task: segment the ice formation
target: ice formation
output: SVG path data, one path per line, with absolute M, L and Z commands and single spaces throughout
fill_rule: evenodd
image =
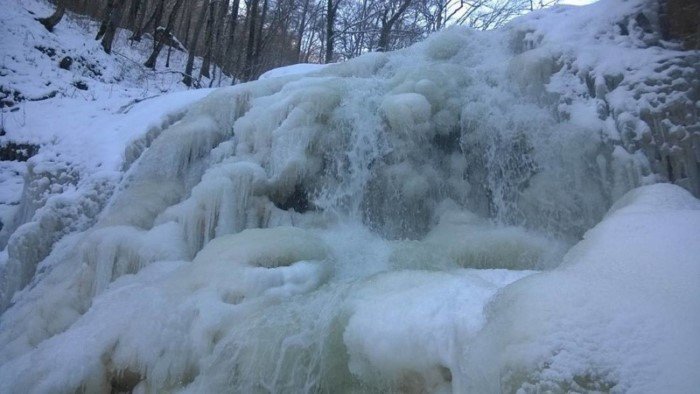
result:
M 453 27 L 401 52 L 367 55 L 308 74 L 277 77 L 221 89 L 137 139 L 124 155 L 124 175 L 97 182 L 75 181 L 69 192 L 39 203 L 16 224 L 0 274 L 0 392 L 165 392 L 539 392 L 544 391 L 687 392 L 698 386 L 700 312 L 700 202 L 680 186 L 653 183 L 666 178 L 696 192 L 698 179 L 684 150 L 697 125 L 695 53 L 662 49 L 652 28 L 655 11 L 646 1 L 602 1 L 586 8 L 558 7 L 515 20 L 503 30 L 480 33 Z M 653 120 L 672 111 L 687 113 L 658 122 Z M 24 197 L 34 203 L 30 187 Z

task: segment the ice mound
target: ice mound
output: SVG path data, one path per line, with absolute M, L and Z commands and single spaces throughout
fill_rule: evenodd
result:
M 601 223 L 586 233 L 584 240 L 569 250 L 560 269 L 527 278 L 505 289 L 489 307 L 489 321 L 474 340 L 474 345 L 464 352 L 469 390 L 476 392 L 501 392 L 532 391 L 693 392 L 700 382 L 695 371 L 700 363 L 700 343 L 697 336 L 700 324 L 700 202 L 679 187 L 661 184 L 633 190 L 620 200 Z
M 665 389 L 681 392 L 697 383 L 692 372 L 699 362 L 695 335 L 700 324 L 697 312 L 700 297 L 697 237 L 700 226 L 700 202 L 676 186 L 657 185 L 631 191 L 611 213 L 568 253 L 562 266 L 551 272 L 458 269 L 389 271 L 350 280 L 334 277 L 332 267 L 350 261 L 343 246 L 332 247 L 322 240 L 328 233 L 289 227 L 250 230 L 214 239 L 190 263 L 161 261 L 116 280 L 68 330 L 5 362 L 0 373 L 2 391 L 107 390 L 116 387 L 143 390 L 183 388 L 188 392 L 231 390 L 250 391 L 340 390 L 490 392 L 525 390 L 638 390 L 648 392 Z M 377 253 L 374 258 L 387 258 L 398 242 L 388 243 L 389 253 Z M 359 237 L 353 241 L 355 249 L 371 240 Z M 346 229 L 335 229 L 335 236 L 354 234 Z
M 15 360 L 22 370 L 24 363 L 42 363 L 34 370 L 45 378 L 40 382 L 34 382 L 31 374 L 20 374 L 11 379 L 6 374 L 1 380 L 14 383 L 1 389 L 12 391 L 25 387 L 42 392 L 82 387 L 88 391 L 102 391 L 110 384 L 116 387 L 129 386 L 128 380 L 141 380 L 148 370 L 149 385 L 153 388 L 179 384 L 198 368 L 197 360 L 206 355 L 221 338 L 236 322 L 250 318 L 249 314 L 269 303 L 268 299 L 287 298 L 313 290 L 323 283 L 329 272 L 323 261 L 327 254 L 322 241 L 298 228 L 279 228 L 248 231 L 214 240 L 190 263 L 161 261 L 139 271 L 137 275 L 127 275 L 116 281 L 104 295 L 98 296 L 89 311 L 67 331 L 42 344 L 32 355 Z M 90 367 L 75 369 L 76 364 Z M 90 344 L 82 343 L 89 337 Z M 96 325 L 93 320 L 103 322 Z M 4 375 L 9 369 L 3 368 Z
M 459 374 L 462 362 L 460 350 L 466 347 L 484 323 L 483 307 L 499 288 L 530 274 L 526 271 L 483 270 L 462 270 L 449 272 L 408 271 L 380 275 L 370 280 L 352 297 L 353 312 L 342 335 L 349 356 L 348 369 L 353 375 L 375 386 L 403 392 L 449 392 L 463 384 L 462 378 Z
M 406 271 L 369 276 L 364 281 L 329 281 L 332 275 L 331 260 L 344 259 L 311 231 L 290 227 L 277 227 L 268 229 L 254 229 L 214 239 L 190 263 L 160 261 L 142 269 L 136 275 L 124 275 L 95 299 L 90 309 L 66 331 L 42 342 L 37 348 L 6 363 L 0 373 L 3 391 L 29 390 L 51 391 L 82 388 L 88 391 L 106 390 L 110 387 L 133 389 L 138 383 L 144 389 L 173 388 L 183 385 L 190 391 L 217 391 L 227 387 L 247 391 L 262 385 L 273 391 L 284 391 L 303 387 L 332 389 L 336 384 L 358 385 L 358 379 L 373 381 L 375 364 L 416 340 L 425 341 L 417 354 L 427 358 L 406 363 L 399 358 L 377 371 L 385 380 L 378 383 L 380 387 L 394 387 L 403 373 L 414 376 L 429 388 L 437 384 L 449 384 L 450 379 L 435 381 L 434 370 L 453 369 L 456 364 L 453 342 L 472 334 L 483 324 L 482 305 L 501 287 L 532 272 L 458 270 L 451 272 Z M 395 340 L 384 344 L 391 352 L 384 355 L 375 347 L 386 334 Z M 391 321 L 405 319 L 408 312 L 412 319 L 396 327 Z M 75 369 L 76 364 L 90 367 Z

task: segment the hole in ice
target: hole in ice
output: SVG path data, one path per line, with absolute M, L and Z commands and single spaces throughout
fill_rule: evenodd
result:
M 442 134 L 438 133 L 433 137 L 433 143 L 442 151 L 446 153 L 452 153 L 460 150 L 460 145 L 461 133 L 459 129 L 456 129 L 446 134 Z
M 135 372 L 127 368 L 116 372 L 112 377 L 110 381 L 111 393 L 120 393 L 124 392 L 128 393 L 132 392 L 142 379 L 141 375 L 137 372 Z
M 275 206 L 285 211 L 291 209 L 299 213 L 304 213 L 308 211 L 313 209 L 313 207 L 309 200 L 308 194 L 302 185 L 296 185 L 293 192 L 289 195 L 284 197 L 282 201 L 274 201 Z
M 448 382 L 452 382 L 452 374 L 450 369 L 444 366 L 440 365 L 438 368 L 440 374 L 444 381 Z

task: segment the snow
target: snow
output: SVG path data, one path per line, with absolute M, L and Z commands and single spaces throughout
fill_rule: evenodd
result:
M 3 28 L 2 52 L 4 57 L 3 72 L 3 87 L 8 90 L 15 90 L 29 100 L 16 103 L 13 111 L 4 111 L 4 128 L 13 141 L 51 145 L 41 151 L 53 150 L 46 155 L 61 153 L 74 160 L 83 159 L 83 163 L 71 163 L 81 169 L 94 170 L 97 166 L 112 171 L 120 166 L 126 144 L 160 121 L 163 115 L 180 110 L 210 93 L 206 90 L 186 91 L 186 86 L 179 84 L 181 75 L 164 71 L 149 71 L 135 62 L 149 46 L 149 39 L 131 46 L 127 41 L 128 32 L 120 30 L 114 46 L 119 55 L 112 56 L 105 54 L 97 42 L 86 37 L 95 30 L 95 22 L 85 21 L 69 16 L 57 26 L 54 34 L 47 31 L 31 16 L 49 14 L 53 8 L 42 1 L 3 1 L 1 5 L 5 11 L 0 18 Z M 186 54 L 176 51 L 171 58 L 171 67 L 178 70 L 186 59 Z M 59 68 L 59 60 L 67 56 L 75 59 L 70 70 Z M 47 95 L 55 91 L 58 98 L 36 101 L 30 99 Z M 83 91 L 72 86 L 78 80 L 85 82 L 89 88 Z M 183 91 L 168 97 L 160 97 L 164 92 Z M 134 110 L 134 101 L 148 102 Z M 60 160 L 50 156 L 40 161 Z M 86 151 L 91 155 L 80 154 Z
M 149 71 L 132 59 L 144 59 L 151 41 L 146 39 L 136 44 L 127 43 L 128 32 L 120 30 L 114 46 L 116 55 L 106 55 L 92 36 L 97 28 L 94 22 L 77 18 L 69 13 L 51 34 L 33 16 L 50 14 L 53 7 L 42 1 L 27 1 L 3 1 L 0 6 L 4 11 L 0 18 L 3 39 L 0 43 L 2 88 L 7 95 L 2 114 L 3 141 L 40 146 L 39 152 L 25 162 L 2 161 L 0 176 L 2 191 L 0 198 L 0 245 L 5 251 L 0 258 L 0 307 L 4 309 L 14 291 L 27 284 L 34 273 L 36 265 L 48 254 L 53 244 L 68 233 L 85 229 L 92 225 L 122 174 L 161 131 L 179 120 L 190 105 L 211 93 L 213 89 L 188 90 L 180 81 L 181 75 L 165 70 Z M 175 51 L 171 57 L 171 68 L 182 69 L 187 54 Z M 60 68 L 60 61 L 69 55 L 74 61 L 69 69 Z M 88 88 L 82 91 L 75 86 L 77 80 Z M 167 55 L 164 50 L 158 63 L 163 64 Z
M 475 346 L 465 352 L 468 362 L 465 370 L 472 379 L 469 386 L 474 392 L 515 391 L 520 388 L 530 391 L 611 390 L 622 392 L 693 392 L 700 382 L 695 370 L 700 363 L 700 343 L 697 338 L 700 321 L 700 245 L 697 241 L 700 227 L 700 201 L 676 186 L 660 184 L 633 190 L 616 203 L 602 222 L 586 233 L 583 240 L 568 252 L 560 268 L 551 272 L 532 276 L 505 290 L 491 306 L 489 322 L 475 340 Z
M 37 111 L 23 123 L 9 120 L 5 126 L 13 139 L 42 144 L 41 151 L 29 160 L 20 197 L 15 175 L 0 180 L 11 187 L 2 196 L 17 205 L 12 224 L 3 229 L 7 247 L 0 255 L 0 392 L 150 391 L 207 392 L 538 392 L 543 391 L 689 392 L 698 386 L 700 310 L 700 202 L 681 186 L 666 184 L 649 140 L 678 134 L 695 120 L 666 130 L 647 125 L 648 115 L 686 108 L 691 93 L 675 88 L 678 75 L 686 76 L 692 58 L 638 25 L 638 12 L 655 15 L 643 1 L 605 0 L 587 7 L 556 7 L 517 19 L 500 31 L 479 32 L 452 27 L 400 52 L 371 54 L 320 69 L 213 90 L 193 90 L 150 98 L 129 80 L 92 82 L 96 101 L 65 97 L 23 103 L 20 111 Z M 38 29 L 20 6 L 7 4 L 20 17 L 6 20 L 11 28 Z M 21 88 L 26 65 L 2 79 Z M 45 4 L 32 0 L 21 4 L 47 11 Z M 39 29 L 36 33 L 41 40 L 55 40 Z M 110 97 L 112 86 L 128 90 Z M 691 176 L 679 184 L 692 190 Z M 20 164 L 3 167 L 21 174 Z M 78 29 L 58 33 L 78 37 Z
M 300 64 L 297 64 L 286 66 L 281 67 L 270 70 L 262 74 L 258 79 L 264 79 L 281 77 L 292 76 L 298 76 L 307 74 L 315 72 L 324 68 L 329 64 L 298 63 Z

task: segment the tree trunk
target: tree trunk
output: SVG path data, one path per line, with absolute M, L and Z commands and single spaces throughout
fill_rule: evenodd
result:
M 109 22 L 112 13 L 114 8 L 114 0 L 108 0 L 101 23 L 96 36 L 94 40 L 99 40 L 103 37 L 106 32 Z
M 138 16 L 137 20 L 135 23 L 135 28 L 130 40 L 140 42 L 144 29 L 145 31 L 144 20 L 148 11 L 148 0 L 144 0 L 143 6 L 141 7 L 142 11 Z
M 246 53 L 244 71 L 244 81 L 248 81 L 252 78 L 253 57 L 254 57 L 256 25 L 259 1 L 260 0 L 250 0 L 250 10 L 246 13 L 250 15 L 248 40 L 246 48 Z
M 379 52 L 383 52 L 387 50 L 389 41 L 389 35 L 391 27 L 388 23 L 384 22 L 383 21 L 380 31 L 380 33 L 377 46 L 377 51 Z
M 209 0 L 208 6 L 209 10 L 206 27 L 205 34 L 205 49 L 202 66 L 200 70 L 200 78 L 203 76 L 209 78 L 210 74 L 211 61 L 213 41 L 214 31 L 214 21 L 216 17 L 215 12 L 215 1 Z
M 188 11 L 187 7 L 183 7 L 183 19 L 187 21 L 186 22 L 184 30 L 184 37 L 183 41 L 185 46 L 188 46 L 190 41 L 191 22 L 193 15 L 188 15 Z
M 119 3 L 113 8 L 108 16 L 106 14 L 105 18 L 107 21 L 106 28 L 102 40 L 101 44 L 104 50 L 107 54 L 111 53 L 112 44 L 115 37 L 118 26 L 121 20 L 123 1 L 117 0 Z
M 137 27 L 136 23 L 137 23 L 141 4 L 141 0 L 131 0 L 131 3 L 129 8 L 128 19 L 128 23 L 129 27 L 134 31 Z
M 234 0 L 232 6 L 229 27 L 229 36 L 227 40 L 226 50 L 225 55 L 225 62 L 229 71 L 233 69 L 234 58 L 233 53 L 235 41 L 235 36 L 238 16 L 240 4 L 240 0 Z
M 326 34 L 325 62 L 326 63 L 330 63 L 333 61 L 334 43 L 334 27 L 337 8 L 340 0 L 336 0 L 335 4 L 332 0 L 327 0 Z
M 165 0 L 160 0 L 157 5 L 156 9 L 154 13 L 153 24 L 153 48 L 155 52 L 159 40 L 159 30 L 162 18 L 165 11 Z M 160 35 L 162 37 L 162 31 Z
M 56 10 L 51 16 L 44 18 L 38 18 L 37 21 L 41 23 L 49 32 L 53 32 L 54 27 L 59 23 L 64 15 L 66 9 L 64 0 L 60 0 L 57 4 Z
M 307 17 L 309 5 L 309 0 L 305 0 L 303 4 L 301 19 L 297 30 L 295 51 L 296 53 L 296 57 L 297 61 L 301 61 L 301 52 L 303 37 L 306 29 Z
M 214 48 L 213 59 L 215 63 L 215 68 L 218 64 L 218 67 L 223 67 L 222 61 L 223 55 L 225 48 L 225 41 L 223 38 L 224 30 L 229 7 L 229 1 L 227 0 L 225 1 L 220 1 L 220 6 L 218 11 L 216 20 L 215 25 Z
M 203 6 L 201 10 L 195 26 L 194 34 L 188 46 L 188 58 L 185 71 L 185 75 L 183 79 L 183 83 L 189 87 L 192 86 L 192 79 L 191 75 L 193 70 L 194 62 L 195 55 L 200 34 L 208 11 L 208 7 Z
M 152 53 L 144 65 L 150 68 L 155 69 L 157 58 L 168 36 L 169 37 L 180 7 L 183 1 L 184 0 L 177 0 L 174 5 L 168 18 L 167 24 L 165 29 L 160 39 L 155 39 L 155 46 Z
M 257 34 L 256 33 L 257 39 L 256 46 L 253 58 L 253 65 L 254 71 L 253 75 L 257 74 L 260 62 L 261 55 L 263 46 L 263 28 L 267 18 L 268 4 L 268 0 L 263 0 L 263 6 L 260 21 L 258 25 Z
M 388 50 L 389 44 L 390 34 L 394 24 L 397 22 L 407 9 L 411 2 L 411 0 L 404 0 L 397 11 L 389 18 L 387 19 L 389 10 L 387 9 L 382 17 L 382 26 L 381 26 L 379 39 L 377 47 L 377 51 L 382 52 Z

